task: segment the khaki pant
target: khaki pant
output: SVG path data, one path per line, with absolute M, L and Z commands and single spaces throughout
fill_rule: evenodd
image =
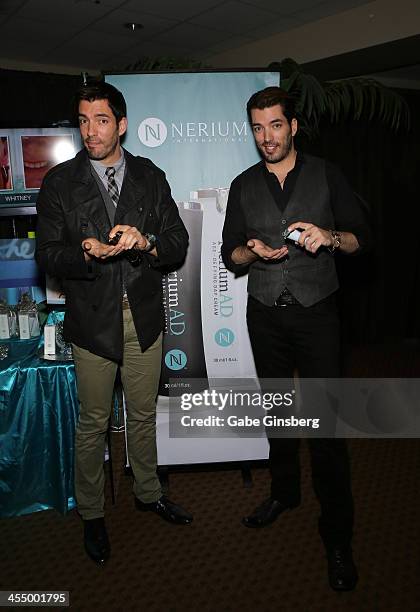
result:
M 103 469 L 106 432 L 110 415 L 113 390 L 118 364 L 94 354 L 73 344 L 73 352 L 80 405 L 80 415 L 76 431 L 75 454 L 75 492 L 79 512 L 83 519 L 92 519 L 104 516 L 104 473 Z M 143 353 L 139 344 L 130 309 L 124 309 L 123 313 L 124 323 L 124 350 L 123 361 L 120 367 L 122 383 L 126 400 L 127 418 L 127 433 L 129 460 L 134 474 L 134 495 L 146 503 L 156 501 L 162 493 L 156 472 L 157 462 L 156 437 L 156 398 L 160 376 L 162 345 L 162 333 L 154 344 Z

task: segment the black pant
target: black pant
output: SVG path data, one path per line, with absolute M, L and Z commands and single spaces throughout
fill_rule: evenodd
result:
M 251 297 L 248 301 L 247 321 L 257 372 L 260 379 L 292 378 L 296 368 L 300 378 L 335 378 L 340 376 L 340 349 L 338 316 L 334 295 L 308 308 L 296 304 L 268 307 Z M 345 439 L 327 438 L 308 438 L 311 457 L 313 486 L 321 507 L 319 526 L 320 534 L 326 546 L 345 546 L 350 544 L 353 526 L 353 502 L 351 488 L 350 469 L 346 443 Z M 300 484 L 299 439 L 269 437 L 270 450 L 269 459 L 272 480 L 271 496 L 287 505 L 298 505 L 300 501 Z

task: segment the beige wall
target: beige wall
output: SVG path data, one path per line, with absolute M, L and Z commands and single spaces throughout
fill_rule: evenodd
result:
M 265 66 L 274 61 L 279 61 L 286 57 L 293 57 L 299 64 L 336 55 L 398 39 L 420 34 L 420 0 L 377 0 L 362 6 L 264 39 L 206 58 L 207 62 L 215 68 L 222 67 L 227 68 Z

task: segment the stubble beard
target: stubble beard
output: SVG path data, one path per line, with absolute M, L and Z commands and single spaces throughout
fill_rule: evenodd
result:
M 292 135 L 288 134 L 283 144 L 279 144 L 280 148 L 272 154 L 267 154 L 263 147 L 264 143 L 259 146 L 260 151 L 262 156 L 266 162 L 271 164 L 280 162 L 284 160 L 290 154 L 292 147 Z
M 87 141 L 85 141 L 85 147 L 89 158 L 96 161 L 100 161 L 104 159 L 113 154 L 116 150 L 118 146 L 119 142 L 118 136 L 116 136 L 112 143 L 107 147 L 102 144 L 102 149 L 98 150 L 95 152 L 89 149 Z

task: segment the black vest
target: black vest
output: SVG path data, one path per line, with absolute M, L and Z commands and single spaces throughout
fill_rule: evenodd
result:
M 245 171 L 241 176 L 241 205 L 246 220 L 247 238 L 258 238 L 273 248 L 278 248 L 287 243 L 289 252 L 288 257 L 275 262 L 257 261 L 250 266 L 248 282 L 248 293 L 266 305 L 271 306 L 286 287 L 304 307 L 313 305 L 337 290 L 338 286 L 334 257 L 327 249 L 322 248 L 315 254 L 311 254 L 302 248 L 283 238 L 283 233 L 292 222 L 300 221 L 312 223 L 324 229 L 335 229 L 334 220 L 325 170 L 325 162 L 321 159 L 305 155 L 295 187 L 285 210 L 281 212 L 273 198 L 264 175 L 264 166 L 259 163 Z

